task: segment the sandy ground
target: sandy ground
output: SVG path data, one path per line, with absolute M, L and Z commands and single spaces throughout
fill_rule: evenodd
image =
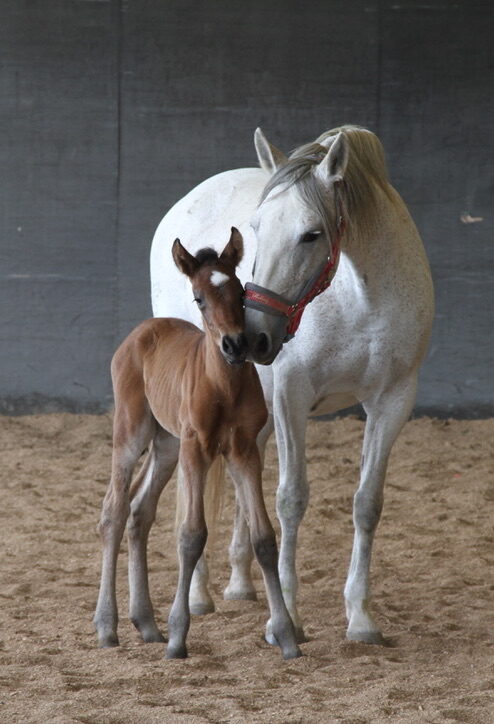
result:
M 300 607 L 310 641 L 302 646 L 305 657 L 285 662 L 261 637 L 268 612 L 258 569 L 259 602 L 223 602 L 221 593 L 228 579 L 227 547 L 233 507 L 229 489 L 216 543 L 212 574 L 217 611 L 203 618 L 194 617 L 188 639 L 190 658 L 185 661 L 165 661 L 163 644 L 143 645 L 126 617 L 127 599 L 125 546 L 119 564 L 120 648 L 98 650 L 91 620 L 96 599 L 99 573 L 99 540 L 94 532 L 109 473 L 112 427 L 108 416 L 47 415 L 0 419 L 2 462 L 0 617 L 0 721 L 97 724 L 261 722 L 366 724 L 372 722 L 452 722 L 490 724 L 494 721 L 494 420 L 472 421 L 414 420 L 407 425 L 395 447 L 389 470 L 384 514 L 376 541 L 373 568 L 374 610 L 389 644 L 384 647 L 346 642 L 342 590 L 352 542 L 351 505 L 357 477 L 363 424 L 355 418 L 310 423 L 307 451 L 312 496 L 299 541 Z M 176 582 L 176 557 L 173 536 L 174 490 L 165 490 L 150 543 L 151 587 L 163 631 Z M 273 511 L 277 470 L 274 445 L 269 446 L 265 485 L 269 509 Z

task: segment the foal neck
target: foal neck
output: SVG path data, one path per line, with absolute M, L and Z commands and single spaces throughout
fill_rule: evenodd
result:
M 243 377 L 248 363 L 244 362 L 241 364 L 229 364 L 224 357 L 210 330 L 206 327 L 204 333 L 203 343 L 204 365 L 205 373 L 211 385 L 222 391 L 233 395 L 241 386 Z

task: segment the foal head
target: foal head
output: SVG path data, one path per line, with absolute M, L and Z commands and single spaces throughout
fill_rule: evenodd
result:
M 244 290 L 235 273 L 236 268 L 243 256 L 243 237 L 237 229 L 232 228 L 230 240 L 220 255 L 211 248 L 202 249 L 194 257 L 184 248 L 177 238 L 173 244 L 172 253 L 176 265 L 191 281 L 194 297 L 202 314 L 205 327 L 218 345 L 224 357 L 229 364 L 239 364 L 245 361 L 247 352 L 247 342 L 244 332 Z

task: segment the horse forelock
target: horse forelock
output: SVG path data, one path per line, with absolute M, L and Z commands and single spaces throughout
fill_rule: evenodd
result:
M 289 157 L 288 162 L 273 175 L 264 188 L 259 204 L 263 203 L 271 193 L 278 189 L 283 191 L 295 186 L 305 204 L 318 211 L 327 233 L 334 223 L 335 207 L 334 199 L 326 193 L 312 172 L 315 166 L 319 164 L 331 147 L 333 141 L 340 132 L 344 132 L 348 140 L 349 152 L 348 163 L 343 183 L 339 185 L 341 201 L 348 223 L 354 227 L 373 225 L 377 221 L 379 191 L 383 192 L 394 203 L 395 198 L 389 184 L 383 148 L 376 135 L 364 128 L 347 125 L 330 130 L 324 133 L 314 142 L 302 145 L 293 151 Z
M 199 249 L 195 255 L 196 260 L 198 261 L 200 265 L 212 264 L 218 261 L 219 257 L 217 251 L 210 247 Z

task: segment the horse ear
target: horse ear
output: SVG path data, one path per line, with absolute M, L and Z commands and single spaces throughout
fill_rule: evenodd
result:
M 187 276 L 190 277 L 196 272 L 200 265 L 195 257 L 188 252 L 183 246 L 178 238 L 174 242 L 172 248 L 172 255 L 175 263 L 179 270 Z
M 278 169 L 286 164 L 288 160 L 286 156 L 279 150 L 268 142 L 261 129 L 257 128 L 254 135 L 254 141 L 259 163 L 262 169 L 271 175 L 275 173 Z
M 228 243 L 220 255 L 219 260 L 230 265 L 235 269 L 243 257 L 244 246 L 243 245 L 243 238 L 240 232 L 233 226 L 231 230 L 231 235 Z
M 324 158 L 315 169 L 315 175 L 325 186 L 329 186 L 332 182 L 340 180 L 344 177 L 348 161 L 349 150 L 348 149 L 348 139 L 344 133 L 340 132 L 332 142 L 328 152 Z M 322 144 L 327 146 L 327 142 Z M 327 141 L 331 140 L 331 136 Z

